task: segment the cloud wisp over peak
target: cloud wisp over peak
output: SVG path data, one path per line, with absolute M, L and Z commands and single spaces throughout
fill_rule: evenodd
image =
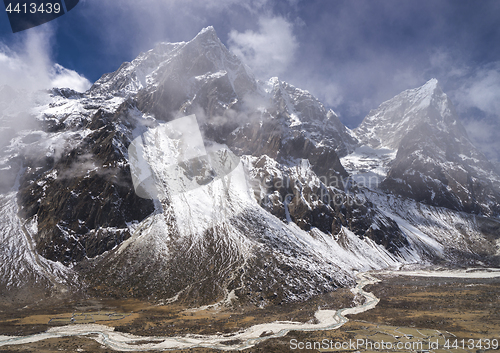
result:
M 20 89 L 29 91 L 33 91 L 43 89 L 49 89 L 54 87 L 69 88 L 82 92 L 90 88 L 90 81 L 75 71 L 66 68 L 54 62 L 51 57 L 54 31 L 46 28 L 41 31 L 30 30 L 19 36 L 19 40 L 9 46 L 0 42 L 0 86 L 8 85 L 15 89 Z
M 229 49 L 243 60 L 246 64 L 252 68 L 257 77 L 264 79 L 279 75 L 286 71 L 293 63 L 299 45 L 293 31 L 293 24 L 282 17 L 266 17 L 259 18 L 259 27 L 258 31 L 248 30 L 241 32 L 232 29 L 229 34 Z

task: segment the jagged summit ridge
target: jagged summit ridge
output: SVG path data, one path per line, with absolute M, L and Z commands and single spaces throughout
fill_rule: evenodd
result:
M 346 126 L 342 124 L 337 114 L 331 109 L 327 110 L 320 101 L 306 90 L 303 90 L 283 81 L 276 77 L 272 77 L 264 86 L 267 98 L 273 102 L 273 108 L 267 110 L 276 116 L 275 107 L 278 107 L 280 113 L 279 116 L 285 120 L 284 124 L 293 136 L 303 131 L 316 145 L 327 145 L 335 148 L 336 153 L 340 156 L 346 155 L 352 151 L 357 142 L 351 131 Z
M 204 76 L 212 75 L 221 76 L 227 75 L 231 84 L 237 92 L 243 93 L 254 80 L 253 76 L 247 67 L 233 54 L 227 49 L 217 36 L 214 28 L 210 26 L 202 30 L 191 41 L 174 43 L 160 43 L 153 49 L 141 54 L 130 63 L 126 62 L 116 72 L 103 75 L 90 89 L 90 94 L 110 94 L 124 96 L 131 96 L 144 89 L 149 90 L 155 89 L 168 81 L 177 80 L 176 84 L 186 86 L 185 93 L 189 93 L 189 88 Z
M 217 35 L 215 28 L 212 26 L 208 26 L 200 30 L 200 31 L 194 38 L 192 41 L 200 40 L 205 42 L 208 41 L 213 41 L 214 43 L 218 43 L 222 44 L 218 36 Z
M 452 126 L 458 126 L 455 129 L 460 135 L 466 135 L 465 129 L 458 123 L 453 105 L 445 93 L 441 90 L 437 79 L 433 78 L 422 86 L 418 88 L 406 90 L 393 98 L 383 103 L 376 109 L 371 111 L 358 128 L 354 130 L 356 135 L 361 142 L 375 148 L 385 147 L 396 150 L 406 134 L 418 125 L 426 124 L 436 129 L 443 130 L 449 129 Z
M 397 152 L 396 158 L 389 163 L 385 162 L 386 166 L 390 166 L 382 183 L 384 190 L 430 204 L 456 210 L 488 215 L 499 215 L 500 186 L 500 178 L 491 164 L 480 151 L 473 146 L 448 96 L 443 92 L 436 79 L 431 79 L 421 87 L 407 90 L 380 105 L 378 109 L 372 110 L 355 132 L 361 143 L 375 149 L 386 148 Z
M 213 27 L 209 26 L 203 29 L 190 42 L 168 43 L 160 43 L 153 49 L 140 55 L 130 63 L 124 63 L 116 72 L 104 75 L 93 86 L 89 91 L 91 96 L 105 96 L 134 97 L 140 110 L 149 113 L 159 120 L 168 121 L 180 115 L 198 113 L 209 126 L 212 120 L 224 121 L 227 128 L 226 133 L 233 131 L 238 127 L 233 118 L 227 117 L 228 108 L 237 112 L 240 117 L 236 123 L 253 123 L 257 120 L 278 118 L 281 130 L 285 130 L 284 139 L 295 138 L 300 134 L 317 144 L 333 146 L 337 154 L 344 155 L 352 151 L 357 142 L 351 131 L 344 126 L 333 111 L 327 111 L 321 102 L 308 92 L 295 87 L 275 77 L 266 82 L 257 81 L 247 66 L 224 46 Z M 212 100 L 210 91 L 218 91 L 218 100 Z M 225 142 L 227 138 L 219 137 L 220 142 Z

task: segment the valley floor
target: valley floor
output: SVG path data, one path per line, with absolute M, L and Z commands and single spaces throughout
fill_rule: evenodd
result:
M 293 331 L 282 337 L 267 340 L 242 352 L 319 352 L 314 349 L 298 349 L 300 343 L 329 342 L 340 343 L 359 340 L 375 342 L 407 343 L 422 342 L 424 350 L 432 342 L 439 342 L 439 350 L 429 350 L 435 352 L 467 352 L 486 351 L 486 340 L 500 339 L 500 278 L 471 278 L 408 276 L 396 276 L 392 274 L 377 274 L 381 282 L 365 287 L 365 291 L 370 291 L 381 300 L 374 309 L 358 314 L 349 316 L 350 321 L 337 330 L 319 331 Z M 208 334 L 229 332 L 260 323 L 278 320 L 289 320 L 307 322 L 314 318 L 314 311 L 318 308 L 337 308 L 353 306 L 353 295 L 346 289 L 316 298 L 306 303 L 264 309 L 254 308 L 241 308 L 230 311 L 219 310 L 187 311 L 178 306 L 157 306 L 133 300 L 103 301 L 98 300 L 75 303 L 68 303 L 66 307 L 25 310 L 17 310 L 18 314 L 3 312 L 0 316 L 0 335 L 18 335 L 42 332 L 58 323 L 54 320 L 93 320 L 97 323 L 115 327 L 117 331 L 149 336 L 160 336 L 182 335 L 187 333 Z M 80 337 L 68 337 L 40 341 L 23 345 L 0 347 L 0 352 L 114 352 L 95 341 Z M 201 349 L 176 350 L 172 352 L 217 352 L 217 350 Z M 442 349 L 447 339 L 450 345 L 458 341 L 458 348 Z M 389 352 L 412 351 L 407 349 L 399 350 L 395 349 L 380 350 Z M 474 342 L 474 349 L 469 349 L 470 342 Z M 477 347 L 480 339 L 483 350 Z M 358 351 L 370 352 L 362 347 Z M 463 338 L 465 349 L 461 349 Z

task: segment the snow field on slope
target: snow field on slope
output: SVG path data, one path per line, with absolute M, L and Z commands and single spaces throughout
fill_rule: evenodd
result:
M 367 190 L 365 194 L 369 200 L 376 204 L 385 215 L 396 221 L 411 242 L 413 247 L 418 251 L 430 252 L 437 256 L 453 260 L 449 255 L 449 250 L 462 251 L 468 253 L 478 253 L 478 249 L 484 249 L 489 246 L 485 243 L 485 237 L 480 233 L 476 218 L 476 216 L 450 210 L 445 208 L 435 207 L 419 203 L 413 200 L 400 197 L 393 195 L 389 195 Z
M 36 252 L 32 237 L 38 231 L 35 218 L 25 226 L 18 215 L 18 207 L 17 203 L 16 192 L 11 192 L 5 195 L 0 195 L 0 280 L 7 287 L 21 287 L 25 285 L 32 285 L 37 282 L 39 285 L 50 284 L 56 286 L 70 282 L 76 281 L 76 274 L 70 269 L 57 262 L 45 259 Z
M 340 159 L 342 164 L 346 170 L 352 177 L 355 182 L 360 186 L 372 189 L 377 189 L 386 177 L 389 170 L 389 163 L 395 159 L 397 151 L 384 148 L 375 149 L 365 145 L 355 148 L 354 152 Z

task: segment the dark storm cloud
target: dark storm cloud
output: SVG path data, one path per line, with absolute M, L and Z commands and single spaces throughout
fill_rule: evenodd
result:
M 115 69 L 124 61 L 129 61 L 133 59 L 142 51 L 146 51 L 152 48 L 159 42 L 172 42 L 187 41 L 193 38 L 202 28 L 213 25 L 221 39 L 227 43 L 228 35 L 232 30 L 240 31 L 258 28 L 259 14 L 268 12 L 267 0 L 240 1 L 236 0 L 206 0 L 202 1 L 186 0 L 144 0 L 139 2 L 134 0 L 107 1 L 85 0 L 80 7 L 71 24 L 74 28 L 73 32 L 75 35 L 72 39 L 67 36 L 62 38 L 73 49 L 60 55 L 64 57 L 73 50 L 84 56 L 94 55 L 100 59 L 81 64 L 87 71 L 92 72 L 91 76 L 95 81 L 101 74 Z M 79 39 L 80 35 L 75 33 L 84 33 L 84 37 L 91 39 L 87 41 Z M 60 21 L 71 21 L 71 17 Z
M 355 127 L 370 109 L 405 89 L 411 88 L 422 84 L 432 77 L 437 77 L 445 90 L 458 88 L 454 80 L 458 74 L 462 76 L 468 74 L 460 70 L 473 68 L 499 58 L 500 50 L 496 43 L 500 42 L 500 37 L 497 23 L 500 12 L 500 2 L 492 1 L 477 2 L 463 1 L 301 1 L 297 12 L 304 24 L 296 27 L 300 48 L 294 72 L 288 72 L 289 80 L 297 84 L 302 83 L 323 100 L 328 102 L 328 92 L 321 89 L 333 85 L 339 88 L 340 104 L 338 108 L 344 122 Z
M 350 127 L 356 127 L 370 110 L 404 90 L 422 85 L 431 78 L 436 77 L 444 90 L 452 99 L 471 132 L 471 138 L 478 135 L 479 125 L 484 131 L 499 121 L 498 103 L 500 72 L 498 63 L 500 59 L 500 0 L 438 0 L 405 1 L 397 0 L 205 0 L 146 0 L 142 1 L 82 0 L 78 8 L 54 22 L 57 29 L 53 47 L 56 61 L 94 81 L 104 73 L 116 70 L 122 62 L 132 60 L 142 51 L 148 50 L 161 41 L 177 42 L 191 40 L 204 26 L 213 25 L 222 41 L 246 62 L 260 78 L 277 75 L 283 80 L 309 91 L 340 114 L 341 120 Z M 474 130 L 474 121 L 481 121 Z
M 123 0 L 116 7 L 116 2 L 87 0 L 86 16 L 100 34 L 100 40 L 106 48 L 104 62 L 112 62 L 115 55 L 120 58 L 113 69 L 125 60 L 131 60 L 141 51 L 150 49 L 156 42 L 189 40 L 203 27 L 213 25 L 222 41 L 252 66 L 258 77 L 279 75 L 281 79 L 310 91 L 324 103 L 338 112 L 343 122 L 350 127 L 356 127 L 370 110 L 404 90 L 422 85 L 431 78 L 437 77 L 444 91 L 452 98 L 468 128 L 472 139 L 480 145 L 480 131 L 492 129 L 498 121 L 499 66 L 494 63 L 500 60 L 500 32 L 498 24 L 500 13 L 500 0 L 471 1 L 465 0 L 382 1 L 362 0 L 256 0 L 248 2 L 235 0 L 209 1 L 164 1 L 146 0 L 142 2 Z M 273 55 L 273 42 L 277 51 Z

